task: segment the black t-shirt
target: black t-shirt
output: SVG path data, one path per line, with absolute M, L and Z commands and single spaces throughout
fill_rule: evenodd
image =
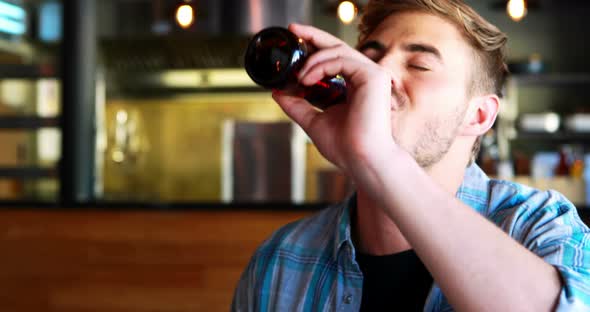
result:
M 397 254 L 382 256 L 374 256 L 358 253 L 356 259 L 364 276 L 361 307 L 360 311 L 423 311 L 425 301 L 433 282 L 432 277 L 413 250 L 409 250 Z

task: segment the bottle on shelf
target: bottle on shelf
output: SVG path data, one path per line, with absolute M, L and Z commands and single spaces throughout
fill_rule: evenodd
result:
M 567 176 L 570 174 L 571 156 L 571 149 L 567 146 L 563 146 L 560 148 L 559 155 L 559 161 L 557 165 L 554 170 L 555 177 L 556 176 Z
M 255 83 L 268 89 L 278 89 L 304 98 L 313 105 L 321 109 L 325 109 L 332 105 L 343 102 L 346 97 L 346 82 L 340 75 L 324 78 L 313 86 L 305 87 L 298 83 L 297 74 L 315 48 L 285 28 L 279 27 L 272 27 L 261 30 L 250 41 L 245 54 L 245 68 L 248 74 Z

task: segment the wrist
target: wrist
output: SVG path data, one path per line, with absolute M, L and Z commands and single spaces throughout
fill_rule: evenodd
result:
M 420 168 L 412 156 L 406 150 L 396 145 L 387 149 L 387 152 L 379 153 L 370 153 L 354 162 L 351 171 L 352 177 L 357 187 L 364 190 L 370 194 L 383 194 L 393 181 L 390 179 L 402 179 L 411 175 L 412 170 Z

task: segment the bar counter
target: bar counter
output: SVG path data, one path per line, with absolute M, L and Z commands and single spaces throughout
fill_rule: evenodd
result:
M 296 211 L 242 210 L 209 210 L 143 211 L 139 209 L 117 210 L 111 209 L 47 209 L 0 209 L 0 249 L 2 253 L 0 280 L 3 289 L 0 293 L 0 310 L 5 311 L 228 311 L 237 280 L 257 246 L 280 226 L 310 214 L 309 210 Z
M 5 205 L 0 208 L 0 248 L 2 255 L 0 270 L 0 283 L 3 287 L 0 293 L 0 310 L 8 311 L 227 311 L 238 279 L 256 247 L 274 231 L 283 225 L 311 214 L 326 205 L 194 205 L 188 204 L 127 206 L 120 204 L 71 208 L 60 208 L 50 204 L 35 206 L 16 204 L 12 207 Z M 580 209 L 580 214 L 586 222 L 590 221 L 590 210 Z

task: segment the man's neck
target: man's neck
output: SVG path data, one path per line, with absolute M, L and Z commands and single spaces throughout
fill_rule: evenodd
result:
M 397 253 L 412 249 L 411 245 L 407 241 L 395 223 L 386 213 L 384 208 L 377 202 L 369 197 L 361 190 L 357 190 L 357 209 L 353 212 L 355 216 L 352 220 L 353 240 L 358 251 L 366 254 L 375 255 L 385 255 Z M 450 163 L 444 159 L 434 167 L 428 169 L 427 172 L 438 184 L 450 194 L 455 195 L 462 182 L 465 171 L 465 165 L 460 163 L 456 164 Z
M 404 237 L 395 223 L 386 215 L 385 210 L 380 207 L 378 203 L 371 199 L 361 190 L 357 190 L 357 209 L 352 213 L 355 213 L 354 223 L 352 225 L 353 238 L 357 251 L 363 253 L 373 255 L 387 255 L 401 252 L 412 248 Z

